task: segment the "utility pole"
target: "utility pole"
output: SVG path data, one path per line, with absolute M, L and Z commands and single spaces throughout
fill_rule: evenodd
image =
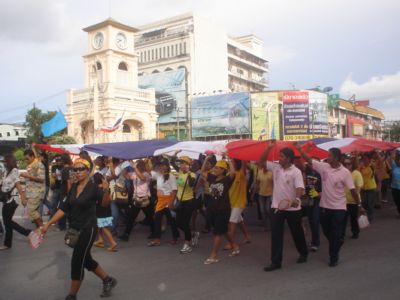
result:
M 179 114 L 179 106 L 176 111 L 177 111 L 177 139 L 179 142 L 180 138 L 180 128 L 179 117 L 180 119 Z

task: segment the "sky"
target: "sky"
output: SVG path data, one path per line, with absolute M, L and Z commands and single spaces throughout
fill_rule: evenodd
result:
M 66 109 L 67 89 L 72 88 L 78 89 L 83 88 L 83 58 L 86 48 L 86 34 L 81 28 L 101 22 L 110 16 L 120 22 L 136 27 L 155 21 L 192 11 L 223 26 L 230 36 L 254 34 L 264 41 L 264 56 L 269 62 L 269 77 L 270 89 L 299 89 L 333 87 L 332 93 L 340 93 L 342 98 L 347 99 L 354 95 L 360 100 L 370 99 L 371 106 L 384 112 L 388 120 L 400 120 L 400 17 L 400 1 L 394 0 L 205 0 L 26 0 L 0 0 L 0 99 L 1 105 L 0 122 L 11 123 L 24 120 L 26 110 L 35 105 L 45 111 L 50 110 Z

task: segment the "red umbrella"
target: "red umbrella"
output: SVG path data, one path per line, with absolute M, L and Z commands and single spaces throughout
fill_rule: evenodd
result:
M 229 157 L 238 159 L 242 160 L 253 161 L 257 161 L 270 142 L 271 141 L 259 141 L 253 140 L 245 139 L 231 142 L 226 145 L 227 153 Z M 279 158 L 279 154 L 280 150 L 286 147 L 290 148 L 294 151 L 296 156 L 300 156 L 297 150 L 292 141 L 276 141 L 276 145 L 270 151 L 267 160 L 273 161 L 277 161 Z M 324 150 L 319 148 L 312 142 L 307 142 L 301 146 L 304 151 L 311 157 L 315 157 L 320 159 L 324 159 L 328 156 L 328 152 Z

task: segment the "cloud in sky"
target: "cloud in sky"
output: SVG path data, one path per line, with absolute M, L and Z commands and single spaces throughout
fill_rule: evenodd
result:
M 5 109 L 20 106 L 67 88 L 73 87 L 78 89 L 83 87 L 83 57 L 86 47 L 86 34 L 81 29 L 110 17 L 109 4 L 111 2 L 111 15 L 114 19 L 134 27 L 192 11 L 203 17 L 211 19 L 224 27 L 229 35 L 236 36 L 254 34 L 260 37 L 264 42 L 264 55 L 269 60 L 270 70 L 268 76 L 272 89 L 290 88 L 288 82 L 294 83 L 297 88 L 308 88 L 316 85 L 333 87 L 337 91 L 344 81 L 348 84 L 366 83 L 379 74 L 395 74 L 400 68 L 398 57 L 400 50 L 400 20 L 397 15 L 400 10 L 400 1 L 396 0 L 253 0 L 243 1 L 221 0 L 151 0 L 147 1 L 115 0 L 17 0 L 7 1 L 0 1 L 0 76 L 3 82 L 0 97 Z M 65 107 L 65 97 L 61 97 L 56 101 L 58 106 Z M 379 101 L 389 106 L 391 100 Z M 0 121 L 5 118 L 0 111 Z M 48 105 L 42 109 L 54 108 Z M 348 77 L 349 72 L 353 72 L 352 77 Z
M 357 99 L 369 99 L 375 107 L 383 111 L 388 119 L 395 118 L 399 119 L 400 95 L 400 71 L 393 74 L 388 74 L 372 77 L 362 83 L 358 83 L 352 79 L 352 75 L 349 75 L 340 88 L 341 95 L 345 98 L 349 98 L 354 94 Z

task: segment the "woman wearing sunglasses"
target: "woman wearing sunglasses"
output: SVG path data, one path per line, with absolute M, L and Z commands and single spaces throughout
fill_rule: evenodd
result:
M 112 289 L 117 283 L 116 279 L 109 276 L 97 262 L 92 257 L 90 251 L 97 234 L 96 203 L 98 199 L 102 199 L 102 203 L 109 203 L 109 190 L 107 182 L 103 179 L 102 190 L 89 178 L 90 170 L 90 163 L 86 160 L 80 158 L 76 160 L 73 165 L 73 170 L 76 176 L 77 182 L 73 184 L 67 197 L 64 199 L 55 215 L 41 229 L 42 234 L 46 233 L 50 225 L 56 222 L 66 214 L 69 221 L 70 227 L 79 230 L 79 237 L 72 254 L 71 271 L 71 284 L 69 294 L 65 300 L 75 300 L 84 277 L 84 268 L 95 273 L 103 282 L 103 290 L 101 296 L 106 297 L 110 295 Z

